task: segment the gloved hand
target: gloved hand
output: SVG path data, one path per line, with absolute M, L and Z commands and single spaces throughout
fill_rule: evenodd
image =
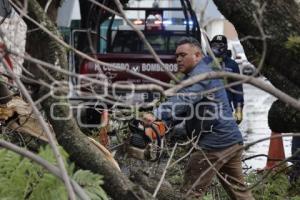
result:
M 239 124 L 242 122 L 243 118 L 243 114 L 241 106 L 239 106 L 235 109 L 234 116 L 236 120 L 236 123 Z
M 145 134 L 150 138 L 153 140 L 157 139 L 156 133 L 155 133 L 153 129 L 155 129 L 161 138 L 162 137 L 165 135 L 166 131 L 167 130 L 164 122 L 160 121 L 155 121 L 150 125 L 153 126 L 145 129 Z
M 151 125 L 156 119 L 154 115 L 150 113 L 144 113 L 142 117 L 142 119 L 146 126 L 147 125 Z
M 153 140 L 157 139 L 156 138 L 156 134 L 153 129 L 155 129 L 158 133 L 160 137 L 163 137 L 165 134 L 167 130 L 165 123 L 162 121 L 156 120 L 155 116 L 153 114 L 149 113 L 144 113 L 142 117 L 142 119 L 146 127 L 145 132 L 146 135 Z

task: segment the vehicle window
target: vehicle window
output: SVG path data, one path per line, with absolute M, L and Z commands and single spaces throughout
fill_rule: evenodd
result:
M 165 26 L 174 25 L 181 25 L 179 24 L 183 25 L 184 23 L 184 13 L 181 11 L 164 11 L 164 17 L 163 22 Z
M 158 52 L 166 52 L 168 50 L 167 47 L 167 38 L 165 36 L 161 35 L 146 35 L 146 38 L 154 50 Z M 143 44 L 142 47 L 143 45 L 142 51 L 144 51 L 145 52 L 149 50 L 147 50 L 147 46 Z
M 139 45 L 141 42 L 137 34 L 133 31 L 118 31 L 114 39 L 112 51 L 118 53 L 124 52 L 127 53 L 134 52 L 138 52 L 139 50 Z
M 180 0 L 158 0 L 137 0 L 139 1 L 133 0 L 129 0 L 127 4 L 128 7 L 141 7 L 152 8 L 156 6 L 154 5 L 158 5 L 160 7 L 168 7 L 181 8 L 180 4 L 181 6 Z
M 169 52 L 174 53 L 175 53 L 176 49 L 176 45 L 177 41 L 179 41 L 180 38 L 184 36 L 185 35 L 171 35 L 169 38 Z
M 148 51 L 147 47 L 139 38 L 136 32 L 131 30 L 129 31 L 125 31 L 121 30 L 123 31 L 118 31 L 115 35 L 112 47 L 112 52 L 117 53 L 147 53 Z M 174 53 L 176 49 L 176 43 L 183 35 L 184 37 L 184 33 L 180 32 L 175 33 L 175 35 L 174 32 L 163 31 L 165 32 L 148 32 L 144 35 L 150 44 L 157 53 L 174 54 Z

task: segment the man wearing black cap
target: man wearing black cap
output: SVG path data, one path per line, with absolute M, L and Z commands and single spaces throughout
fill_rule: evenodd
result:
M 238 64 L 232 59 L 231 58 L 231 52 L 228 48 L 227 39 L 224 35 L 218 35 L 214 36 L 210 43 L 211 48 L 214 54 L 218 60 L 221 66 L 224 71 L 236 73 L 240 74 L 240 72 Z M 243 89 L 242 84 L 239 84 L 226 89 L 229 103 L 234 112 L 234 115 L 238 124 L 242 121 L 243 115 L 242 110 L 244 103 L 243 93 Z M 232 80 L 228 80 L 228 83 L 233 82 L 235 82 Z

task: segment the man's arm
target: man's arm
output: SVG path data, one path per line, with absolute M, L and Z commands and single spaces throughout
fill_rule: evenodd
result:
M 169 127 L 173 125 L 177 124 L 183 120 L 182 117 L 185 117 L 189 113 L 193 114 L 194 109 L 193 106 L 203 98 L 202 93 L 205 89 L 205 85 L 209 81 L 202 81 L 201 83 L 197 83 L 190 86 L 182 89 L 178 91 L 178 93 L 174 96 L 169 97 L 166 102 L 162 103 L 159 107 L 154 110 L 153 115 L 149 113 L 145 113 L 143 116 L 143 120 L 146 125 L 149 126 L 158 120 L 161 120 L 165 126 Z M 151 132 L 149 128 L 145 131 Z
M 232 87 L 230 87 L 234 90 L 233 93 L 233 104 L 235 111 L 239 105 L 242 109 L 244 104 L 244 99 L 243 88 L 242 84 L 238 84 L 240 85 L 236 85 Z M 233 72 L 239 74 L 240 74 L 240 72 L 238 64 L 233 60 L 231 63 L 231 67 Z
M 232 88 L 233 89 L 232 94 L 232 98 L 234 109 L 234 115 L 238 124 L 240 124 L 243 119 L 243 113 L 244 99 L 243 88 L 242 84 L 238 84 L 240 85 L 236 85 L 230 88 Z M 232 66 L 232 70 L 235 74 L 236 73 L 240 74 L 240 72 L 238 64 L 234 61 L 233 60 L 231 64 Z
M 192 111 L 194 105 L 202 99 L 203 97 L 201 93 L 206 90 L 205 85 L 207 85 L 209 81 L 203 81 L 198 83 L 197 83 L 190 86 L 182 89 L 178 91 L 177 95 L 168 98 L 166 102 L 162 103 L 158 108 L 154 110 L 154 114 L 157 119 L 163 120 L 166 124 L 170 125 L 172 122 L 176 124 L 177 123 L 181 121 L 181 117 L 186 116 L 186 113 L 187 114 Z

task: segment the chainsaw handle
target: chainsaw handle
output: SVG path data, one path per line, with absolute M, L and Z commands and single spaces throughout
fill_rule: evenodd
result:
M 161 144 L 161 137 L 156 127 L 152 124 L 154 124 L 153 122 L 150 126 L 150 127 L 154 132 L 156 136 L 156 139 L 158 142 L 159 147 Z
M 153 126 L 153 122 L 150 126 L 150 127 L 154 132 L 156 136 L 157 144 L 158 147 L 161 147 L 161 141 L 162 143 L 161 138 L 161 137 L 158 131 L 154 125 Z M 155 162 L 160 158 L 161 152 L 162 151 L 157 151 L 156 155 L 157 156 L 153 159 L 148 160 L 151 162 Z

